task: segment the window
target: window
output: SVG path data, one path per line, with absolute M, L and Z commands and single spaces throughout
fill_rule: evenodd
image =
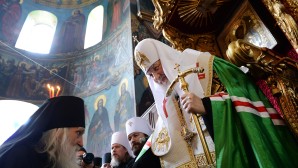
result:
M 16 100 L 0 100 L 0 118 L 2 119 L 0 123 L 0 130 L 1 134 L 0 139 L 0 145 L 8 138 L 22 125 L 26 122 L 29 118 L 38 108 L 39 107 L 35 105 L 30 103 Z
M 35 11 L 30 12 L 26 19 L 21 31 L 18 39 L 15 46 L 17 48 L 37 53 L 48 54 L 50 50 L 55 32 L 57 24 L 57 17 L 51 13 L 46 11 L 37 10 Z
M 95 45 L 95 44 L 99 43 L 102 39 L 103 20 L 104 10 L 102 5 L 100 5 L 92 10 L 89 15 L 88 17 L 86 31 L 85 42 L 84 49 L 88 48 Z

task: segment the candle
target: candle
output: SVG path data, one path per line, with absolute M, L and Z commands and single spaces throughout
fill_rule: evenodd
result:
M 54 87 L 53 86 L 51 87 L 52 93 L 51 94 L 51 98 L 54 97 Z
M 57 91 L 56 96 L 59 96 L 60 91 L 60 87 L 58 85 L 57 87 Z
M 51 88 L 50 84 L 47 84 L 48 92 L 49 92 L 49 96 L 51 99 Z

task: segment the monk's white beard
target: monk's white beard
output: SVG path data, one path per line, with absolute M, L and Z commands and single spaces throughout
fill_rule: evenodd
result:
M 116 167 L 120 165 L 120 163 L 119 159 L 114 157 L 115 156 L 112 156 L 111 163 L 110 163 L 112 167 Z
M 56 168 L 74 168 L 78 167 L 79 168 L 79 165 L 77 163 L 76 151 L 78 150 L 78 147 L 75 147 L 70 144 L 68 140 L 62 142 L 59 146 L 57 150 L 57 151 L 59 154 L 57 158 L 56 164 L 57 162 Z
M 80 146 L 73 146 L 71 145 L 67 135 L 68 135 L 68 128 L 58 128 L 60 129 L 56 129 L 50 130 L 43 134 L 43 135 L 40 141 L 40 144 L 42 148 L 38 147 L 37 151 L 42 153 L 46 152 L 49 156 L 50 164 L 53 168 L 79 168 L 79 166 L 76 162 L 77 158 L 76 157 L 76 151 L 78 151 L 79 147 Z

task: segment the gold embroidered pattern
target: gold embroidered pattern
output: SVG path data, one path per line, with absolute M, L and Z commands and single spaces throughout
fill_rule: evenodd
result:
M 214 165 L 208 165 L 207 162 L 206 156 L 203 154 L 199 154 L 195 156 L 196 158 L 197 163 L 199 167 L 215 167 L 216 163 L 215 165 L 216 161 L 216 157 L 215 152 L 210 152 L 212 158 L 213 164 Z
M 157 148 L 157 151 L 164 150 L 162 151 L 167 151 L 169 147 L 170 138 L 168 134 L 168 132 L 165 127 L 163 128 L 162 128 L 158 135 L 157 139 L 156 139 L 154 144 L 153 146 L 153 150 L 156 150 Z
M 209 76 L 207 91 L 205 94 L 207 94 L 204 96 L 210 96 L 211 94 L 211 90 L 213 75 L 213 63 L 214 57 L 215 56 L 211 55 L 209 60 L 208 63 L 209 69 L 208 67 L 209 72 L 208 70 Z
M 146 56 L 146 55 L 138 51 L 137 51 L 135 56 L 135 60 L 139 67 L 143 70 L 145 70 L 146 66 L 145 67 L 146 63 L 145 62 L 151 63 L 150 62 L 149 60 Z

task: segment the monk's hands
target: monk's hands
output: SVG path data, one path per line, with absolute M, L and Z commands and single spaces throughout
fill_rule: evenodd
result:
M 190 93 L 185 93 L 180 97 L 181 99 L 181 103 L 182 107 L 185 111 L 189 113 L 200 114 L 204 114 L 206 113 L 205 108 L 203 104 L 202 99 L 195 95 L 196 94 Z

